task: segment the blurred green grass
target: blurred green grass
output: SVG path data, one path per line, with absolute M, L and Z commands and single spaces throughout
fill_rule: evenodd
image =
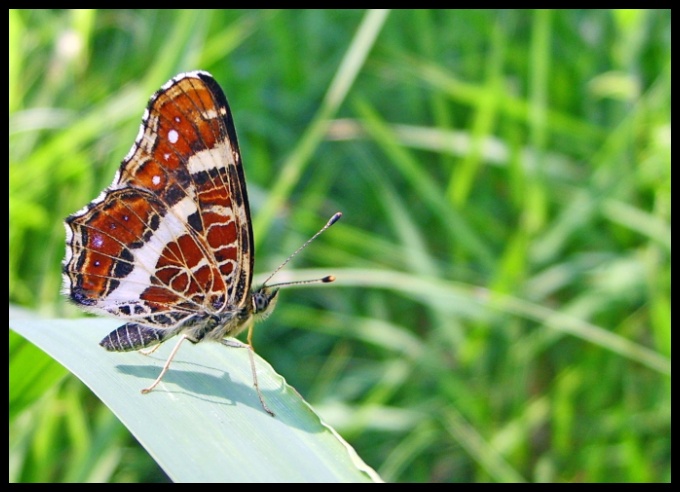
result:
M 64 217 L 82 207 L 106 187 L 134 139 L 147 97 L 174 73 L 199 68 L 210 71 L 223 86 L 233 110 L 247 174 L 257 242 L 256 272 L 269 272 L 338 209 L 346 216 L 288 268 L 314 267 L 339 278 L 334 286 L 283 293 L 276 313 L 256 330 L 255 347 L 387 481 L 670 481 L 670 11 L 394 11 L 386 15 L 362 11 L 240 11 L 10 10 L 10 166 L 10 302 L 52 317 L 79 314 L 59 297 Z M 10 332 L 10 481 L 163 481 L 163 473 L 105 407 L 63 369 Z

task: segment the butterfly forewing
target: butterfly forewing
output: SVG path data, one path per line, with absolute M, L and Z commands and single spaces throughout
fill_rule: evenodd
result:
M 204 72 L 191 72 L 175 77 L 152 96 L 144 116 L 137 140 L 122 164 L 111 186 L 85 208 L 67 219 L 67 253 L 64 265 L 65 288 L 73 301 L 90 310 L 107 312 L 158 329 L 178 329 L 198 316 L 238 309 L 248 301 L 253 263 L 251 225 L 244 177 L 239 150 L 230 110 L 223 92 L 211 76 Z

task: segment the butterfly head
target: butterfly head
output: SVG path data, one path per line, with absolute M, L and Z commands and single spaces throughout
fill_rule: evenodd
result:
M 266 286 L 262 286 L 251 294 L 252 309 L 252 313 L 256 321 L 257 320 L 264 320 L 273 312 L 278 298 L 279 289 Z

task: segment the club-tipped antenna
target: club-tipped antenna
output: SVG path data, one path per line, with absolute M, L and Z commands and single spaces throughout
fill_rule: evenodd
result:
M 338 212 L 333 215 L 323 227 L 294 252 L 277 268 L 273 272 L 264 282 L 262 286 L 266 286 L 269 281 L 300 252 L 304 249 L 321 234 L 339 220 L 342 216 L 342 212 Z M 287 282 L 271 285 L 268 287 L 277 287 L 318 283 L 329 283 L 334 281 L 335 277 L 331 275 L 318 279 Z

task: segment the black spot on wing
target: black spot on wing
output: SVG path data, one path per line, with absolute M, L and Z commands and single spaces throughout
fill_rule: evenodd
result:
M 241 224 L 240 245 L 242 254 L 246 255 L 250 253 L 250 239 L 249 224 Z
M 203 225 L 200 214 L 197 210 L 196 212 L 188 216 L 187 220 L 189 225 L 196 231 L 198 232 L 202 232 L 203 230 Z
M 148 227 L 153 231 L 157 230 L 160 224 L 160 216 L 156 214 L 153 214 L 150 221 L 149 222 Z
M 118 260 L 114 262 L 113 275 L 114 276 L 119 279 L 126 277 L 134 268 L 133 263 L 126 261 Z M 128 251 L 125 248 L 123 251 L 124 252 Z
M 79 286 L 73 286 L 70 293 L 70 297 L 72 301 L 78 304 L 86 306 L 91 306 L 96 304 L 96 299 L 93 299 L 87 296 L 86 292 Z
M 241 188 L 241 176 L 238 174 L 236 166 L 228 166 L 229 180 L 231 184 L 232 198 L 236 201 L 237 206 L 242 207 L 244 202 L 243 192 Z
M 174 184 L 169 187 L 164 196 L 165 199 L 170 207 L 176 204 L 186 196 L 184 191 L 178 184 Z

